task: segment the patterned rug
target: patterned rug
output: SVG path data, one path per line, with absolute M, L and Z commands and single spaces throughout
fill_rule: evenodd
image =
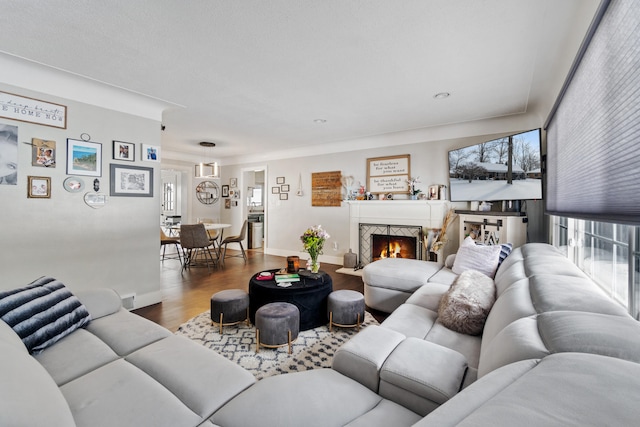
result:
M 289 372 L 301 371 L 322 368 L 329 368 L 335 351 L 357 333 L 356 328 L 346 328 L 334 327 L 331 334 L 326 325 L 313 329 L 300 332 L 292 347 L 292 355 L 288 354 L 288 346 L 272 349 L 261 347 L 260 352 L 256 354 L 255 339 L 256 330 L 253 325 L 248 327 L 245 322 L 232 326 L 225 326 L 221 336 L 218 327 L 211 324 L 210 312 L 206 311 L 181 325 L 175 333 L 195 341 L 217 352 L 228 359 L 238 364 L 249 371 L 258 379 Z M 360 330 L 370 325 L 379 323 L 366 311 L 365 320 L 361 326 Z

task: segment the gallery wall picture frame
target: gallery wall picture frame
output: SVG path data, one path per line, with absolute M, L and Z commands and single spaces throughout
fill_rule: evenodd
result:
M 56 141 L 36 138 L 32 138 L 32 166 L 41 167 L 51 167 L 55 168 L 56 164 Z
M 72 175 L 93 176 L 98 177 L 102 177 L 102 143 L 72 139 L 67 140 L 67 174 Z
M 63 105 L 23 96 L 7 92 L 0 91 L 0 117 L 14 120 L 59 128 L 66 129 L 67 107 Z
M 289 192 L 290 190 L 290 185 L 288 184 L 284 184 L 280 186 L 280 192 Z
M 285 177 L 277 177 L 276 179 L 276 183 L 279 184 L 284 184 L 285 182 Z
M 272 194 L 279 194 L 280 192 L 280 187 L 272 187 Z
M 28 176 L 27 197 L 30 198 L 51 198 L 51 177 L 33 176 Z
M 222 197 L 229 197 L 229 185 L 222 185 Z
M 288 200 L 288 193 L 280 193 L 279 195 L 279 199 L 282 200 Z
M 69 192 L 74 193 L 80 192 L 84 189 L 85 185 L 84 181 L 79 177 L 69 177 L 64 180 L 63 185 L 64 189 Z
M 148 167 L 132 166 L 121 164 L 110 164 L 110 196 L 133 197 L 153 197 L 153 190 L 154 172 L 153 168 Z
M 116 160 L 135 162 L 135 150 L 136 144 L 122 141 L 113 140 L 113 159 Z
M 157 146 L 146 144 L 142 144 L 142 148 L 141 153 L 143 161 L 154 162 L 161 162 L 160 156 L 161 150 L 159 146 Z
M 237 178 L 230 178 L 230 187 L 232 188 L 236 188 L 237 186 Z
M 225 199 L 225 209 L 230 209 L 231 207 L 231 199 Z

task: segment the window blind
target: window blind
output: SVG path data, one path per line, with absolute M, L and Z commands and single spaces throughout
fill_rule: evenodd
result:
M 589 39 L 583 46 L 582 56 L 577 59 L 560 96 L 547 122 L 547 139 L 546 210 L 548 214 L 619 223 L 640 224 L 640 2 L 631 0 L 612 0 L 601 5 L 598 23 L 595 19 Z

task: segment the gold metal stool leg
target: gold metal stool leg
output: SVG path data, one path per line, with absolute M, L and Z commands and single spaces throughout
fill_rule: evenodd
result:
M 332 310 L 329 315 L 329 332 L 332 332 L 333 319 L 333 315 Z
M 220 316 L 219 326 L 220 328 L 220 333 L 222 336 L 223 332 L 223 314 L 221 311 Z
M 291 354 L 292 352 L 292 339 L 291 341 L 292 334 L 290 329 L 288 332 L 288 346 L 289 350 L 288 353 Z
M 259 329 L 256 329 L 256 353 L 259 353 L 260 347 L 260 336 Z

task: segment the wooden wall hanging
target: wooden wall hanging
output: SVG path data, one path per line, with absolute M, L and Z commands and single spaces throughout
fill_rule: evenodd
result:
M 342 197 L 341 190 L 341 171 L 334 171 L 332 172 L 328 172 L 312 173 L 312 206 L 341 206 L 341 201 Z

